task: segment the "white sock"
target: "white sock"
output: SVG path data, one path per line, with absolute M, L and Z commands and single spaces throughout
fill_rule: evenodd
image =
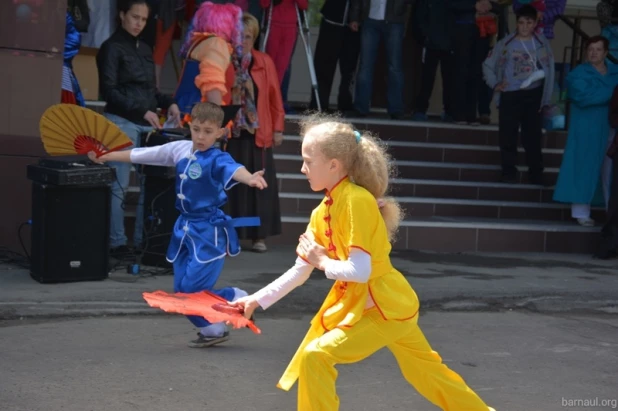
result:
M 208 337 L 219 337 L 223 336 L 227 329 L 224 322 L 218 322 L 220 323 L 215 323 L 205 327 L 201 328 L 200 332 L 203 336 Z
M 572 218 L 579 219 L 589 219 L 591 214 L 590 204 L 572 204 L 571 207 Z
M 235 287 L 233 287 L 235 293 L 233 298 L 232 301 L 235 301 L 240 298 L 248 296 L 248 293 L 245 291 Z

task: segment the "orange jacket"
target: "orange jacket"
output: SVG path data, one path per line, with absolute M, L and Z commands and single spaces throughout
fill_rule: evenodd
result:
M 273 62 L 270 56 L 257 50 L 252 51 L 253 62 L 250 74 L 258 90 L 256 106 L 259 124 L 259 128 L 256 131 L 255 142 L 258 147 L 268 148 L 273 146 L 273 134 L 276 132 L 283 132 L 285 115 L 277 73 Z M 226 105 L 231 105 L 231 90 L 235 81 L 235 70 L 231 63 L 226 72 L 226 81 L 227 93 L 223 96 L 223 100 Z

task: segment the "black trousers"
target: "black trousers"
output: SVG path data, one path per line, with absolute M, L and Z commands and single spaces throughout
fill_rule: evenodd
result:
M 609 258 L 617 256 L 618 244 L 618 154 L 613 157 L 612 174 L 612 180 L 610 188 L 610 195 L 608 207 L 607 218 L 605 223 L 601 231 L 601 240 L 597 251 L 596 256 L 600 258 Z
M 542 115 L 540 111 L 543 87 L 539 87 L 529 90 L 520 90 L 501 93 L 499 107 L 499 139 L 501 154 L 503 175 L 516 175 L 518 136 L 521 125 L 521 141 L 526 153 L 526 159 L 530 176 L 538 176 L 543 172 L 542 159 Z
M 440 65 L 441 73 L 443 84 L 442 94 L 444 113 L 453 117 L 453 82 L 454 78 L 453 61 L 454 61 L 453 54 L 449 51 L 430 49 L 425 49 L 422 67 L 421 83 L 421 88 L 416 103 L 415 111 L 421 113 L 426 113 L 428 109 L 430 100 L 434 86 L 438 65 Z
M 453 30 L 454 68 L 455 99 L 454 116 L 456 121 L 472 122 L 477 120 L 478 97 L 482 86 L 484 85 L 482 73 L 482 64 L 489 52 L 489 38 L 481 38 L 478 28 L 475 24 L 455 24 Z
M 341 78 L 338 95 L 338 110 L 342 111 L 351 110 L 353 106 L 352 90 L 360 49 L 360 32 L 354 32 L 347 26 L 340 26 L 332 24 L 322 19 L 314 57 L 314 64 L 318 86 L 318 91 L 322 110 L 328 109 L 331 90 L 336 68 L 338 62 Z M 317 109 L 317 103 L 313 92 L 310 109 Z

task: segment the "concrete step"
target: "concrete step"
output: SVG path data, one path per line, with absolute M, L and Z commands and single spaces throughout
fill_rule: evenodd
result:
M 385 140 L 393 140 L 414 142 L 485 145 L 498 146 L 498 127 L 494 125 L 474 127 L 456 125 L 451 123 L 435 122 L 396 121 L 390 120 L 365 118 L 361 119 L 348 118 L 344 120 L 350 122 L 359 130 L 368 130 Z M 564 149 L 566 142 L 566 131 L 557 131 L 544 134 L 543 147 L 553 149 Z M 300 115 L 286 115 L 284 130 L 286 134 L 299 135 L 299 122 L 304 117 Z M 104 103 L 97 101 L 88 101 L 86 106 L 99 113 L 103 113 Z
M 359 131 L 369 130 L 384 140 L 392 140 L 414 142 L 483 145 L 498 146 L 498 127 L 494 125 L 473 127 L 456 125 L 451 123 L 433 122 L 396 121 L 392 120 L 370 119 L 366 118 L 362 119 L 349 118 L 344 120 L 351 123 Z M 561 149 L 565 148 L 567 133 L 564 131 L 554 131 L 543 134 L 542 148 Z M 286 115 L 285 134 L 299 135 L 299 128 L 298 123 L 303 117 L 299 115 Z
M 411 161 L 395 160 L 394 164 L 397 170 L 397 177 L 409 179 L 441 180 L 456 181 L 481 182 L 499 182 L 501 174 L 501 167 L 498 165 L 493 165 L 458 163 L 421 161 Z M 276 166 L 277 172 L 282 173 L 299 173 L 302 166 L 302 157 L 299 155 L 287 154 L 275 154 Z M 553 185 L 556 182 L 559 170 L 558 168 L 545 168 L 545 172 L 548 183 Z M 520 166 L 517 177 L 519 182 L 526 183 L 528 178 L 527 168 Z
M 499 146 L 483 145 L 410 142 L 390 140 L 386 142 L 392 159 L 408 161 L 422 161 L 452 163 L 463 163 L 493 165 L 501 165 L 501 159 Z M 293 135 L 285 135 L 283 144 L 276 148 L 276 154 L 301 155 L 301 137 Z M 547 167 L 560 167 L 563 153 L 562 149 L 548 149 L 543 149 L 543 164 Z M 518 164 L 522 166 L 526 165 L 525 151 L 519 146 Z
M 393 244 L 393 250 L 414 250 L 444 252 L 490 252 L 575 253 L 591 254 L 595 251 L 600 235 L 600 227 L 581 227 L 574 223 L 553 221 L 515 220 L 507 220 L 483 218 L 449 217 L 418 217 L 404 219 L 399 229 L 396 240 Z M 296 215 L 283 214 L 282 219 L 282 234 L 267 240 L 269 244 L 282 244 L 288 245 L 297 243 L 299 234 L 304 232 L 309 221 L 309 213 L 303 215 Z M 125 221 L 127 235 L 131 240 L 135 215 L 134 211 L 127 211 Z
M 475 218 L 506 220 L 526 220 L 559 221 L 572 222 L 570 206 L 564 204 L 535 202 L 478 200 L 420 197 L 396 197 L 404 209 L 408 218 L 448 217 Z M 280 197 L 281 213 L 289 215 L 308 215 L 320 202 L 325 197 L 321 193 L 297 193 L 281 192 Z M 604 209 L 593 209 L 592 218 L 602 222 L 604 214 Z
M 599 238 L 599 227 L 582 227 L 575 224 L 550 221 L 509 221 L 493 219 L 430 217 L 428 218 L 411 218 L 402 222 L 393 249 L 398 250 L 408 249 L 442 252 L 502 252 L 559 253 L 580 253 L 589 254 L 594 252 Z M 286 215 L 282 217 L 284 234 L 268 240 L 271 244 L 295 244 L 298 240 L 298 235 L 304 231 L 308 222 L 308 217 Z
M 390 195 L 408 197 L 428 197 L 478 200 L 513 201 L 536 202 L 552 202 L 553 189 L 527 184 L 511 184 L 487 182 L 476 182 L 395 178 L 391 182 L 391 188 Z M 307 194 L 313 193 L 304 175 L 297 173 L 277 173 L 279 192 L 293 192 Z
M 410 179 L 395 178 L 391 180 L 391 190 L 390 195 L 408 197 L 412 196 L 459 199 L 507 201 L 542 202 L 552 202 L 553 189 L 527 184 L 518 184 L 514 185 L 501 183 L 436 180 Z M 279 191 L 284 192 L 309 194 L 313 193 L 308 184 L 305 176 L 299 173 L 277 173 Z M 139 194 L 139 188 L 135 178 L 127 191 L 127 202 L 136 202 Z
M 403 197 L 434 198 L 472 200 L 482 200 L 504 202 L 512 201 L 534 203 L 552 203 L 553 189 L 533 185 L 523 184 L 514 185 L 501 183 L 466 182 L 438 180 L 404 179 L 396 178 L 391 180 L 391 187 L 390 196 Z M 319 194 L 312 191 L 304 175 L 295 173 L 277 173 L 279 193 Z M 139 188 L 136 181 L 127 189 L 125 200 L 128 205 L 136 204 L 139 196 Z

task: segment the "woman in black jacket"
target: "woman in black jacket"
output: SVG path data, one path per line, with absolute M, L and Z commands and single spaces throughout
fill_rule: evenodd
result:
M 147 21 L 149 10 L 146 0 L 125 0 L 119 6 L 120 26 L 102 45 L 97 56 L 100 96 L 106 103 L 105 116 L 121 128 L 133 142 L 135 147 L 139 146 L 141 134 L 161 127 L 157 113 L 157 108 L 167 109 L 169 117 L 180 121 L 180 112 L 172 97 L 159 93 L 155 85 L 155 70 L 151 47 L 139 39 Z M 128 187 L 131 165 L 126 163 L 110 163 L 116 170 L 117 181 L 112 185 L 112 197 L 110 231 L 110 242 L 111 254 L 117 256 L 128 253 L 127 242 L 124 227 L 124 195 Z M 142 243 L 143 220 L 143 189 L 136 212 L 134 243 L 138 248 Z

